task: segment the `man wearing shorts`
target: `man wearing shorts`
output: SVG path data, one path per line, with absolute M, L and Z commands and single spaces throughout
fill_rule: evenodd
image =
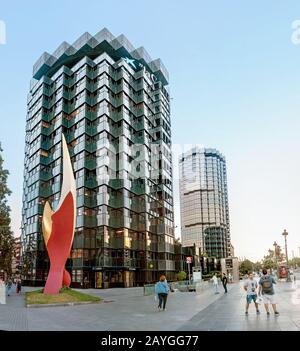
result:
M 268 316 L 270 315 L 269 308 L 269 304 L 271 304 L 274 312 L 275 316 L 278 316 L 279 314 L 276 307 L 276 302 L 275 293 L 273 285 L 276 284 L 276 283 L 273 276 L 269 275 L 266 269 L 263 269 L 263 276 L 260 278 L 259 283 L 259 295 L 263 294 L 262 295 L 263 301 Z
M 258 285 L 256 280 L 254 280 L 252 271 L 248 273 L 248 278 L 244 283 L 244 289 L 247 293 L 246 300 L 246 309 L 245 314 L 248 315 L 248 312 L 249 306 L 251 303 L 253 301 L 255 305 L 257 314 L 261 313 L 260 312 L 258 308 L 258 304 L 256 303 L 257 295 L 257 289 Z

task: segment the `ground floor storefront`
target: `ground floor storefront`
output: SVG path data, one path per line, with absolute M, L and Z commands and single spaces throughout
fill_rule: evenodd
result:
M 98 289 L 117 288 L 138 287 L 157 282 L 161 274 L 165 274 L 168 281 L 172 281 L 176 279 L 176 272 L 174 271 L 139 270 L 132 270 L 120 267 L 121 268 L 87 268 L 68 270 L 71 277 L 71 288 L 94 288 Z M 23 285 L 28 286 L 44 286 L 48 275 L 44 274 L 44 279 L 23 279 Z

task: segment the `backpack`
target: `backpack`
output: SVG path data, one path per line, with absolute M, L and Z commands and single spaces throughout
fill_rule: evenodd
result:
M 270 294 L 271 294 L 273 290 L 272 288 L 273 284 L 272 280 L 269 276 L 267 277 L 263 277 L 262 280 L 262 289 L 263 293 Z

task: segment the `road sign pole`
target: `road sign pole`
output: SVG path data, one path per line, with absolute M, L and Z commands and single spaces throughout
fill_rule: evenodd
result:
M 191 282 L 191 278 L 190 269 L 190 265 L 192 262 L 192 258 L 193 257 L 189 256 L 187 257 L 186 258 L 186 262 L 188 266 L 189 280 L 189 285 Z

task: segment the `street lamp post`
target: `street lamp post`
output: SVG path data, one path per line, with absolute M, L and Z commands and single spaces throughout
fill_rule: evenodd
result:
M 289 282 L 291 282 L 289 267 L 288 258 L 287 241 L 287 237 L 288 233 L 285 228 L 284 231 L 282 234 L 284 236 L 285 240 L 285 247 L 286 263 L 287 273 L 287 277 L 286 281 Z
M 278 245 L 276 241 L 275 240 L 273 244 L 274 246 L 274 253 L 275 261 L 276 273 L 278 277 L 278 268 L 277 253 L 277 245 Z

